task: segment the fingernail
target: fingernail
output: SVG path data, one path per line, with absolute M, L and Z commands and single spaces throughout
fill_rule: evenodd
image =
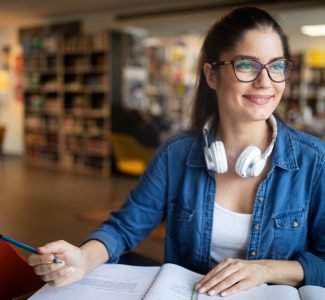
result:
M 54 258 L 54 256 L 49 256 L 46 260 L 47 263 L 52 263 Z
M 211 296 L 213 296 L 215 294 L 215 290 L 211 290 L 207 293 Z
M 222 292 L 221 295 L 223 297 L 228 295 L 228 293 L 226 292 Z
M 207 290 L 205 289 L 207 288 L 203 287 L 199 289 L 199 293 L 203 293 Z

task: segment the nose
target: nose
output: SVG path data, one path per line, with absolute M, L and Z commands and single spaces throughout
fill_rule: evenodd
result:
M 268 70 L 264 66 L 259 75 L 253 82 L 254 87 L 259 88 L 268 88 L 272 86 L 272 81 L 270 77 L 269 78 Z

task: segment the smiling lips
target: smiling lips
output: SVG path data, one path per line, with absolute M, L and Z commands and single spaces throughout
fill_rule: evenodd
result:
M 268 103 L 272 98 L 272 96 L 270 95 L 260 95 L 256 94 L 258 95 L 243 95 L 244 98 L 253 103 L 259 105 L 263 105 Z

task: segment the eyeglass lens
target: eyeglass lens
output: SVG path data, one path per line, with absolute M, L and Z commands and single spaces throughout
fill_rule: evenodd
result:
M 263 69 L 264 65 L 257 61 L 253 60 L 245 59 L 234 61 L 233 65 L 236 77 L 241 81 L 245 81 L 247 82 L 255 80 L 259 75 Z M 290 62 L 284 59 L 280 59 L 266 65 L 265 66 L 271 79 L 276 82 L 281 82 L 287 79 L 290 71 Z

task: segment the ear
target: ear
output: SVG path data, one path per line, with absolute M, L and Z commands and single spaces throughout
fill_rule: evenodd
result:
M 212 68 L 211 64 L 207 63 L 205 63 L 203 67 L 203 69 L 207 83 L 210 88 L 214 90 L 217 88 L 217 74 Z

